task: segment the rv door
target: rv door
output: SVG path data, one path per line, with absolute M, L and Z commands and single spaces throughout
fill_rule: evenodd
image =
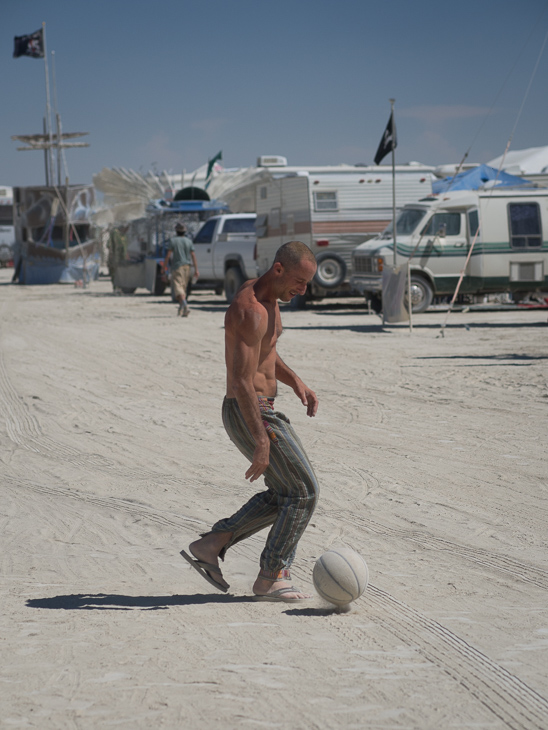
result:
M 481 251 L 481 234 L 479 216 L 479 210 L 475 208 L 468 211 L 467 218 L 469 245 L 474 245 L 474 249 L 472 253 L 468 267 L 467 273 L 469 275 L 471 287 L 479 289 L 483 288 L 484 270 L 484 255 Z

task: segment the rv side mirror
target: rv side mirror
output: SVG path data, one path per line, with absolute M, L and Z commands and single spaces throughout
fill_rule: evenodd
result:
M 440 238 L 445 238 L 446 236 L 446 232 L 447 226 L 444 222 L 444 224 L 441 224 L 438 230 L 437 235 Z

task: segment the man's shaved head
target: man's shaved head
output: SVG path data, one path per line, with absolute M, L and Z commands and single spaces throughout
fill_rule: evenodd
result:
M 316 260 L 314 255 L 310 248 L 305 244 L 299 241 L 291 241 L 284 244 L 277 250 L 274 263 L 279 262 L 287 270 L 295 268 L 303 261 L 307 261 L 316 264 Z

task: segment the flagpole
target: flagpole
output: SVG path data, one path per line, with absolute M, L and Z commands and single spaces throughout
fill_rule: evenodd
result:
M 57 151 L 56 159 L 57 165 L 57 186 L 61 188 L 61 126 L 60 117 L 58 111 L 57 97 L 56 78 L 55 55 L 55 51 L 51 51 L 52 67 L 53 100 L 54 113 L 56 121 Z
M 48 166 L 46 169 L 46 184 L 50 185 L 50 179 L 53 183 L 55 177 L 54 173 L 53 154 L 53 144 L 51 126 L 51 110 L 50 99 L 49 76 L 47 57 L 46 32 L 46 24 L 44 20 L 42 23 L 42 31 L 45 72 L 46 96 L 46 121 L 49 144 L 48 155 Z
M 389 99 L 391 106 L 391 120 L 392 127 L 391 131 L 392 141 L 392 187 L 393 209 L 393 264 L 396 268 L 397 257 L 396 230 L 396 195 L 395 172 L 395 146 L 394 142 L 395 138 L 394 129 L 394 107 L 395 99 Z

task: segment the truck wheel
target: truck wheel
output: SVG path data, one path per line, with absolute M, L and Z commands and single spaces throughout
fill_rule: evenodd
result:
M 246 281 L 239 267 L 231 267 L 226 271 L 224 285 L 225 295 L 226 301 L 230 304 L 241 286 Z
M 411 297 L 412 313 L 421 313 L 427 310 L 431 304 L 433 299 L 433 291 L 431 286 L 425 278 L 411 275 Z
M 123 294 L 132 294 L 136 291 L 136 287 L 122 287 L 120 288 Z
M 224 290 L 224 284 L 220 284 L 215 287 L 214 291 L 216 295 L 222 295 L 222 294 Z
M 314 279 L 318 285 L 326 289 L 335 289 L 343 283 L 346 275 L 346 265 L 343 259 L 338 255 L 330 253 L 326 253 L 317 257 L 317 270 Z

